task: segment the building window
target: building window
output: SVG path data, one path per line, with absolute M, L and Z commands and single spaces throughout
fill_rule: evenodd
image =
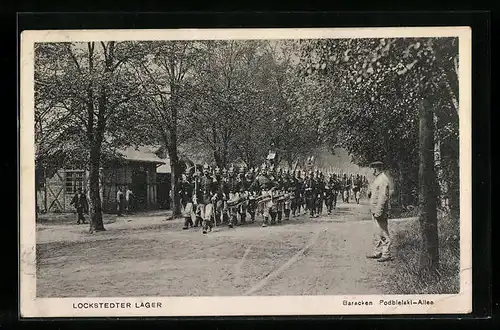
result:
M 66 171 L 65 186 L 65 190 L 67 194 L 75 194 L 79 188 L 83 190 L 84 186 L 83 188 L 84 171 Z

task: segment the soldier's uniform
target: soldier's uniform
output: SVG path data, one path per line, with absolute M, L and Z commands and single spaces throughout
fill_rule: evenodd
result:
M 343 202 L 345 203 L 349 203 L 349 194 L 350 186 L 349 179 L 345 173 L 342 181 L 343 195 Z
M 241 167 L 238 175 L 237 184 L 238 186 L 239 198 L 244 200 L 238 207 L 238 212 L 240 216 L 240 224 L 242 225 L 246 224 L 246 218 L 248 207 L 248 202 L 249 194 L 248 190 L 249 186 L 247 184 L 245 177 L 246 172 L 246 168 L 245 167 Z
M 362 184 L 361 181 L 359 174 L 357 174 L 355 178 L 352 180 L 354 180 L 353 185 L 353 191 L 355 200 L 358 205 L 360 201 L 360 192 Z
M 199 194 L 201 198 L 198 203 L 196 215 L 196 222 L 202 220 L 203 232 L 205 235 L 209 229 L 211 231 L 213 225 L 214 205 L 217 197 L 217 182 L 210 174 L 207 165 L 204 169 L 204 173 L 201 177 L 199 186 L 200 192 Z
M 332 182 L 333 188 L 333 196 L 332 194 L 333 204 L 332 202 L 333 209 L 335 209 L 337 204 L 337 200 L 339 192 L 341 192 L 341 186 L 339 178 L 340 177 L 335 174 L 334 173 Z
M 252 183 L 250 190 L 256 191 L 259 197 L 265 197 L 265 200 L 259 203 L 260 211 L 263 216 L 263 221 L 262 226 L 265 227 L 269 223 L 269 219 L 272 213 L 274 213 L 273 208 L 273 202 L 271 198 L 272 194 L 272 190 L 274 184 L 267 172 L 267 168 L 264 164 L 262 170 Z
M 328 178 L 325 184 L 324 191 L 325 199 L 325 203 L 327 211 L 327 214 L 330 215 L 333 209 L 333 193 L 334 189 L 333 184 L 333 178 L 332 174 L 329 174 Z
M 216 224 L 225 223 L 229 223 L 229 213 L 227 207 L 227 200 L 229 193 L 229 188 L 227 182 L 227 171 L 225 168 L 221 171 L 217 166 L 214 173 L 214 177 L 216 184 L 217 188 L 217 192 L 215 200 L 215 212 L 214 216 L 215 218 Z
M 253 181 L 254 181 L 254 172 L 251 168 L 245 175 L 245 177 L 243 185 L 242 185 L 247 193 L 248 197 L 248 201 L 247 208 L 250 218 L 251 223 L 255 223 L 255 215 L 257 207 L 257 204 L 255 198 L 257 197 L 257 193 L 255 190 L 251 189 Z
M 277 223 L 281 223 L 283 217 L 284 207 L 284 198 L 283 200 L 284 189 L 283 174 L 281 169 L 279 169 L 276 174 L 275 179 L 274 177 L 276 187 L 274 193 L 274 194 L 277 198 L 275 203 L 276 207 Z
M 308 213 L 306 212 L 309 210 L 306 197 L 306 184 L 307 174 L 304 170 L 302 173 L 302 177 L 298 180 L 300 180 L 300 184 L 301 196 L 302 196 L 300 200 L 302 208 L 304 211 L 304 215 Z
M 194 182 L 188 173 L 184 173 L 182 179 L 180 192 L 181 196 L 180 197 L 183 210 L 182 213 L 185 220 L 183 230 L 188 229 L 194 226 L 192 219 L 192 214 L 194 213 L 193 206 L 193 199 L 195 191 L 194 190 Z
M 291 205 L 294 198 L 294 194 L 293 189 L 295 188 L 289 171 L 287 170 L 283 178 L 283 190 L 286 195 L 285 194 L 284 207 L 284 215 L 285 220 L 290 220 Z
M 239 198 L 239 185 L 237 176 L 234 172 L 234 168 L 232 166 L 227 173 L 226 179 L 224 180 L 225 184 L 225 188 L 223 192 L 224 194 L 224 201 L 226 205 L 225 210 L 226 208 L 229 215 L 229 222 L 228 224 L 229 228 L 233 228 L 233 226 L 237 224 L 238 207 L 227 207 L 227 200 L 234 200 Z
M 288 191 L 290 192 L 291 196 L 291 209 L 292 215 L 294 218 L 297 214 L 297 210 L 298 210 L 300 214 L 300 189 L 298 177 L 300 177 L 300 173 L 298 176 L 291 175 L 290 178 L 289 187 Z
M 310 216 L 313 217 L 315 216 L 315 207 L 316 187 L 316 183 L 314 179 L 313 172 L 310 172 L 304 183 L 304 188 L 306 201 L 306 205 L 307 209 L 310 213 Z
M 316 177 L 316 193 L 315 191 L 316 198 L 315 202 L 316 210 L 316 215 L 318 216 L 322 214 L 323 208 L 323 204 L 325 197 L 325 186 L 324 177 L 322 173 L 318 171 Z

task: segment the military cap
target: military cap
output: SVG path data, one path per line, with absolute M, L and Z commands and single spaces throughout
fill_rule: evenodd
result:
M 383 162 L 379 161 L 375 161 L 371 163 L 370 162 L 369 167 L 374 168 L 379 168 L 383 167 L 384 163 L 383 165 Z

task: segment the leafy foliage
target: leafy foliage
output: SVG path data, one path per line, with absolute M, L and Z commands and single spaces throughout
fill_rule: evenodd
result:
M 303 41 L 302 72 L 305 76 L 315 77 L 318 82 L 328 87 L 331 92 L 325 95 L 330 105 L 325 117 L 328 129 L 329 143 L 342 146 L 357 156 L 359 162 L 364 163 L 378 159 L 385 161 L 400 180 L 408 179 L 412 184 L 399 183 L 404 186 L 415 186 L 416 176 L 418 172 L 418 105 L 422 98 L 431 96 L 437 118 L 438 138 L 447 133 L 458 139 L 458 59 L 457 38 L 399 38 L 397 39 L 344 39 Z M 458 160 L 458 153 L 450 156 Z M 409 192 L 415 200 L 415 192 Z

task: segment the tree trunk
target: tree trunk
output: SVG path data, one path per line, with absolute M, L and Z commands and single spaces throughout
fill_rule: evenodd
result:
M 100 146 L 94 145 L 91 150 L 90 155 L 89 183 L 89 195 L 90 199 L 89 203 L 90 223 L 90 232 L 97 231 L 106 231 L 103 224 L 102 209 L 102 202 L 100 196 L 99 178 L 100 158 Z
M 460 193 L 459 188 L 459 149 L 458 137 L 452 136 L 441 144 L 441 162 L 443 170 L 443 175 L 447 184 L 447 190 L 448 204 L 450 212 L 450 216 L 456 219 L 459 219 L 459 197 Z
M 46 183 L 47 179 L 47 175 L 45 167 L 43 167 L 43 189 L 44 199 L 43 203 L 44 209 L 44 213 L 46 213 L 48 211 L 47 206 L 47 188 Z
M 420 258 L 420 269 L 425 272 L 433 273 L 438 268 L 439 260 L 438 242 L 436 192 L 436 176 L 434 168 L 434 129 L 432 104 L 428 100 L 424 100 L 421 104 L 419 109 L 420 123 L 419 140 L 420 144 L 419 149 L 419 193 L 420 215 L 419 219 L 422 238 L 422 246 Z
M 224 167 L 223 165 L 223 161 L 219 152 L 217 151 L 215 151 L 213 152 L 214 160 L 216 164 L 219 168 L 223 168 Z
M 171 119 L 170 140 L 170 144 L 168 149 L 170 161 L 171 169 L 171 188 L 172 196 L 171 201 L 172 219 L 181 214 L 180 196 L 178 192 L 179 188 L 178 182 L 177 182 L 180 177 L 181 173 L 177 149 L 177 128 L 178 120 L 177 95 L 178 91 L 176 83 L 171 82 L 170 87 L 172 97 L 171 108 Z
M 179 192 L 179 186 L 178 181 L 181 175 L 180 170 L 179 161 L 177 152 L 177 148 L 168 148 L 171 170 L 171 200 L 170 205 L 172 212 L 173 218 L 181 214 L 181 208 Z

